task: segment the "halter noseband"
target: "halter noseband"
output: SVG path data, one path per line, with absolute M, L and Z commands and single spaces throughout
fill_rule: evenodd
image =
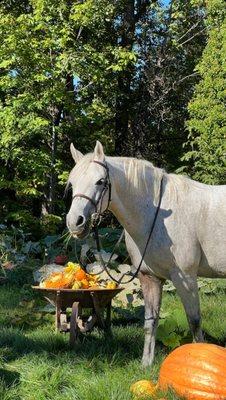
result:
M 90 197 L 84 194 L 80 194 L 80 193 L 74 195 L 72 199 L 73 200 L 77 197 L 85 198 L 87 200 L 91 202 L 91 203 L 95 208 L 95 210 L 99 217 L 101 213 L 103 198 L 107 190 L 109 190 L 108 197 L 108 202 L 106 210 L 108 209 L 111 199 L 111 184 L 109 174 L 109 169 L 107 165 L 107 164 L 104 163 L 96 160 L 94 160 L 90 162 L 93 162 L 97 164 L 98 164 L 104 168 L 105 168 L 106 172 L 106 174 L 103 188 L 97 201 L 96 202 Z M 100 202 L 100 207 L 98 212 L 97 208 Z

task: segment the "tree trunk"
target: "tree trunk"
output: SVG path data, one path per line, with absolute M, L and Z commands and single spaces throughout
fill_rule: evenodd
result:
M 56 161 L 57 141 L 58 137 L 57 136 L 57 131 L 56 127 L 58 127 L 60 122 L 63 109 L 62 105 L 61 107 L 56 107 L 55 118 L 53 118 L 52 126 L 51 145 L 51 161 L 50 180 L 48 210 L 50 214 L 54 214 L 55 210 L 56 198 L 56 176 L 55 165 Z
M 131 97 L 131 82 L 133 74 L 133 67 L 128 67 L 128 69 L 119 73 L 118 80 L 118 93 L 116 101 L 115 131 L 115 148 L 116 154 L 121 155 L 129 155 L 128 141 L 129 137 L 129 120 Z M 123 17 L 122 26 L 122 33 L 120 46 L 130 51 L 131 51 L 134 42 L 135 22 L 135 4 L 134 0 L 125 0 Z

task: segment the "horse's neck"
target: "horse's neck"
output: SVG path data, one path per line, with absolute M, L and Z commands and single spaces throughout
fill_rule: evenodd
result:
M 133 237 L 137 235 L 145 234 L 151 222 L 152 221 L 159 195 L 159 187 L 162 175 L 161 170 L 154 168 L 151 164 L 134 159 L 118 158 L 113 158 L 109 157 L 107 160 L 110 172 L 110 178 L 112 186 L 112 200 L 109 208 L 111 210 L 118 220 L 129 233 Z

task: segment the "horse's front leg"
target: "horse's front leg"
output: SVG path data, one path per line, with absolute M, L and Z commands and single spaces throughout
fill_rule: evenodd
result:
M 163 282 L 157 278 L 140 272 L 138 277 L 140 281 L 144 299 L 145 311 L 145 323 L 144 321 L 145 338 L 143 354 L 142 361 L 142 365 L 146 367 L 152 364 L 154 357 L 155 343 L 155 339 L 159 316 L 159 312 L 161 304 Z

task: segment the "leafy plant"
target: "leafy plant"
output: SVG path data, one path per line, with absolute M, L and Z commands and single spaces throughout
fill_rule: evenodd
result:
M 2 275 L 7 276 L 11 283 L 14 283 L 20 285 L 33 281 L 33 271 L 42 265 L 47 262 L 53 262 L 55 256 L 66 251 L 66 245 L 64 241 L 64 235 L 49 235 L 37 241 L 31 240 L 31 233 L 24 233 L 22 229 L 15 228 L 14 226 L 8 227 L 4 225 L 1 225 L 0 236 L 0 262 Z
M 45 234 L 53 235 L 57 233 L 59 231 L 59 227 L 63 226 L 62 225 L 62 218 L 59 216 L 51 214 L 46 214 L 42 216 L 41 221 L 41 226 Z
M 18 327 L 33 328 L 42 325 L 46 323 L 53 322 L 54 320 L 53 316 L 50 314 L 39 310 L 39 307 L 35 306 L 35 300 L 24 300 L 19 303 L 18 313 L 16 313 L 11 321 L 12 325 Z
M 173 349 L 179 346 L 185 342 L 189 334 L 189 330 L 188 325 L 185 329 L 180 325 L 179 325 L 177 320 L 174 317 L 172 313 L 166 317 L 168 318 L 166 319 L 160 319 L 159 324 L 157 331 L 157 340 L 164 344 L 164 345 L 170 349 Z
M 34 242 L 30 240 L 31 234 L 25 233 L 20 229 L 18 229 L 13 226 L 9 228 L 2 226 L 0 233 L 0 261 L 2 268 L 6 267 L 6 270 L 11 269 L 13 270 L 14 268 L 23 266 L 31 261 L 32 257 L 34 258 L 41 253 L 41 247 L 39 242 Z M 7 268 L 7 263 L 11 263 L 12 268 Z

